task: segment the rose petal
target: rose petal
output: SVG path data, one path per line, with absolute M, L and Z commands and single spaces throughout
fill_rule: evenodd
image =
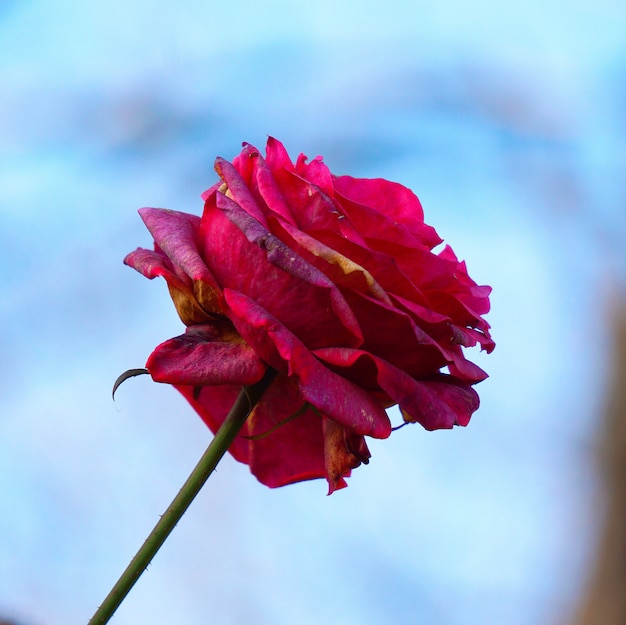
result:
M 450 361 L 446 351 L 414 322 L 409 315 L 385 303 L 357 292 L 345 290 L 344 296 L 351 307 L 356 313 L 365 338 L 361 348 L 385 359 L 414 377 L 430 376 Z
M 303 398 L 316 407 L 325 415 L 357 433 L 382 438 L 388 437 L 390 430 L 389 420 L 382 406 L 362 388 L 335 374 L 321 364 L 300 340 L 267 311 L 245 295 L 229 289 L 224 289 L 224 300 L 229 309 L 228 315 L 241 335 L 263 360 L 279 370 L 285 371 L 285 366 L 280 366 L 277 360 L 282 360 L 287 366 L 288 375 L 297 380 Z
M 239 207 L 261 224 L 267 227 L 267 222 L 264 214 L 256 200 L 238 171 L 232 164 L 225 160 L 218 157 L 215 162 L 215 169 L 218 174 L 226 183 L 228 187 L 227 193 Z
M 252 168 L 250 184 L 252 189 L 258 197 L 257 199 L 264 203 L 267 213 L 273 213 L 288 223 L 294 225 L 295 221 L 272 173 L 266 162 L 254 147 L 246 144 L 242 153 L 242 159 L 244 158 L 244 154 L 248 156 L 247 161 L 251 164 Z
M 157 277 L 163 277 L 167 282 L 169 291 L 177 311 L 182 321 L 187 325 L 205 322 L 210 319 L 210 312 L 218 310 L 217 297 L 213 289 L 200 281 L 194 282 L 185 274 L 174 266 L 166 255 L 160 251 L 153 251 L 139 248 L 126 256 L 124 260 L 125 264 L 135 269 L 150 279 Z
M 182 335 L 164 342 L 155 349 L 148 360 L 146 367 L 155 381 L 177 385 L 205 386 L 206 385 L 253 384 L 261 379 L 267 366 L 260 360 L 252 348 L 243 342 L 233 331 L 227 332 L 223 325 L 204 324 L 192 326 Z
M 294 381 L 279 375 L 248 419 L 247 435 L 259 437 L 248 442 L 249 465 L 252 473 L 263 483 L 271 487 L 277 487 L 299 481 L 327 477 L 324 462 L 324 439 L 322 427 L 322 417 L 311 409 L 300 412 L 303 407 L 303 400 Z
M 207 246 L 205 254 L 215 275 L 223 286 L 243 292 L 274 314 L 293 332 L 299 336 L 306 337 L 307 343 L 312 346 L 336 344 L 357 346 L 362 342 L 362 335 L 355 317 L 337 287 L 316 268 L 297 255 L 231 200 L 222 194 L 217 194 L 215 211 L 222 211 L 224 216 L 214 214 L 207 220 L 204 235 Z M 208 202 L 205 211 L 212 210 Z
M 353 226 L 341 211 L 339 205 L 333 202 L 329 196 L 322 192 L 320 188 L 306 180 L 293 171 L 286 169 L 271 169 L 281 193 L 288 205 L 297 226 L 302 230 L 308 233 L 321 230 L 326 231 L 336 231 L 347 239 L 365 245 L 365 240 Z
M 323 422 L 324 440 L 324 453 L 326 472 L 329 485 L 329 495 L 335 491 L 344 488 L 347 484 L 344 478 L 350 476 L 351 470 L 358 467 L 363 463 L 367 464 L 371 455 L 362 435 L 356 435 L 330 419 L 325 418 Z
M 379 285 L 372 275 L 363 267 L 347 257 L 293 226 L 271 217 L 268 222 L 274 234 L 291 249 L 295 251 L 310 264 L 317 268 L 337 286 L 344 286 L 360 292 L 367 293 L 384 302 L 391 304 L 390 300 L 383 288 Z
M 297 174 L 320 189 L 323 193 L 332 198 L 334 194 L 333 178 L 327 166 L 324 164 L 321 156 L 316 157 L 307 163 L 307 158 L 304 154 L 300 154 L 297 160 L 295 168 Z
M 328 348 L 314 351 L 315 356 L 332 367 L 336 371 L 350 379 L 366 380 L 370 387 L 374 387 L 374 382 L 371 378 L 375 371 L 377 385 L 390 397 L 393 403 L 398 403 L 407 421 L 418 421 L 426 430 L 447 429 L 457 425 L 467 425 L 472 414 L 479 406 L 478 395 L 470 386 L 451 376 L 443 374 L 434 375 L 430 380 L 416 380 L 400 369 L 380 358 L 362 350 L 343 348 Z
M 359 232 L 367 237 L 371 234 L 394 240 L 411 242 L 405 237 L 408 232 L 412 240 L 431 249 L 443 241 L 434 229 L 425 223 L 421 203 L 413 192 L 400 184 L 381 179 L 360 179 L 347 176 L 334 177 L 335 195 Z
M 202 280 L 219 291 L 218 286 L 198 251 L 200 220 L 197 216 L 166 209 L 142 208 L 139 213 L 158 246 L 168 257 L 173 265 L 180 268 L 191 278 L 195 280 Z
M 394 259 L 392 255 L 379 252 L 368 247 L 366 243 L 360 244 L 344 238 L 336 232 L 327 230 L 316 230 L 311 232 L 311 235 L 329 248 L 334 250 L 366 269 L 382 287 L 388 295 L 395 294 L 400 295 L 411 301 L 415 301 L 423 305 L 427 305 L 428 301 L 402 271 Z
M 295 171 L 295 167 L 284 146 L 280 141 L 270 136 L 267 141 L 266 148 L 266 161 L 270 169 L 275 172 L 282 169 L 288 171 Z

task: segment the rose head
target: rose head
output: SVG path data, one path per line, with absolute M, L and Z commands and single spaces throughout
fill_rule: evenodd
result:
M 385 409 L 398 403 L 405 422 L 417 422 L 429 430 L 467 424 L 480 402 L 472 386 L 488 376 L 464 357 L 463 348 L 478 344 L 489 352 L 495 348 L 483 315 L 488 312 L 490 287 L 476 285 L 449 246 L 436 253 L 431 250 L 442 242 L 433 228 L 425 224 L 419 199 L 406 187 L 381 179 L 362 179 L 332 175 L 319 156 L 310 162 L 302 154 L 294 165 L 281 143 L 270 137 L 265 158 L 247 143 L 232 163 L 218 158 L 214 166 L 221 180 L 203 194 L 203 216 L 146 207 L 139 212 L 154 239 L 154 250 L 136 249 L 124 261 L 147 277 L 163 276 L 186 332 L 159 345 L 145 364 L 154 381 L 171 384 L 181 392 L 214 433 L 224 420 L 242 385 L 258 382 L 269 366 L 279 372 L 229 451 L 263 483 L 271 487 L 326 476 L 330 492 L 343 487 L 352 469 L 370 460 L 365 437 L 388 438 L 392 428 Z

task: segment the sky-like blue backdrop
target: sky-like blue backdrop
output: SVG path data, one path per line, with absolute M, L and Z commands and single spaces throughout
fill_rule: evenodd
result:
M 432 434 L 411 426 L 372 446 L 372 463 L 355 471 L 347 488 L 327 498 L 322 480 L 269 491 L 230 458 L 225 460 L 115 617 L 115 624 L 257 625 L 472 624 L 538 625 L 566 622 L 582 584 L 598 518 L 594 512 L 593 433 L 602 404 L 610 342 L 606 329 L 611 303 L 624 284 L 625 194 L 626 5 L 615 0 L 518 3 L 402 0 L 222 2 L 4 0 L 0 8 L 0 613 L 28 625 L 86 623 L 207 445 L 211 434 L 176 392 L 141 378 L 128 382 L 111 402 L 110 384 L 123 369 L 142 365 L 154 346 L 182 329 L 162 282 L 149 282 L 120 263 L 128 251 L 151 242 L 135 210 L 147 204 L 200 213 L 200 193 L 214 182 L 213 158 L 235 156 L 244 140 L 262 148 L 268 133 L 283 141 L 291 153 L 322 154 L 333 172 L 393 179 L 413 188 L 424 204 L 426 219 L 468 264 L 471 276 L 494 287 L 490 320 L 498 347 L 492 356 L 475 358 L 492 376 L 479 387 L 483 405 L 468 428 Z

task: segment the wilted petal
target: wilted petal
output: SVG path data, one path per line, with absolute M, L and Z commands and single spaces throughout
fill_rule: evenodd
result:
M 327 478 L 329 485 L 328 495 L 347 486 L 344 478 L 350 476 L 351 470 L 369 462 L 370 454 L 369 450 L 362 435 L 356 435 L 331 419 L 325 418 L 323 422 L 324 440 L 324 452 Z
M 217 297 L 212 287 L 198 288 L 205 284 L 199 281 L 195 283 L 185 274 L 174 266 L 166 255 L 160 251 L 153 251 L 139 248 L 125 257 L 124 263 L 138 271 L 150 279 L 157 277 L 162 277 L 166 280 L 170 294 L 181 320 L 187 325 L 206 322 L 210 317 L 207 311 L 218 310 Z
M 200 217 L 167 209 L 147 208 L 141 208 L 139 213 L 158 246 L 168 257 L 173 265 L 180 267 L 192 280 L 203 280 L 217 289 L 217 285 L 198 251 L 200 224 Z

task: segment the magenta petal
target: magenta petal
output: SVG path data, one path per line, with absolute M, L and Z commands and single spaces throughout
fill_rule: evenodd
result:
M 318 408 L 321 412 L 354 432 L 379 438 L 386 438 L 390 432 L 390 423 L 384 408 L 366 391 L 342 377 L 332 372 L 318 361 L 301 341 L 274 317 L 252 300 L 244 295 L 226 288 L 223 293 L 225 301 L 230 310 L 228 314 L 238 331 L 248 344 L 252 346 L 262 359 L 272 365 L 280 360 L 286 363 L 289 376 L 297 380 L 303 398 Z
M 281 319 L 288 328 L 299 336 L 306 336 L 308 346 L 315 347 L 331 344 L 359 345 L 363 339 L 359 325 L 352 311 L 336 286 L 322 272 L 299 256 L 225 195 L 217 194 L 217 206 L 246 238 L 228 230 L 228 226 L 214 217 L 211 221 L 211 230 L 206 232 L 207 244 L 207 257 L 211 258 L 212 268 L 224 286 L 243 292 Z M 310 315 L 303 311 L 303 307 L 315 313 Z M 227 248 L 221 243 L 227 239 L 229 243 Z
M 304 154 L 300 154 L 297 160 L 295 170 L 304 179 L 318 187 L 322 192 L 330 197 L 334 195 L 333 177 L 328 168 L 323 162 L 322 156 L 318 156 L 307 163 L 307 159 Z
M 221 158 L 217 158 L 215 162 L 215 170 L 226 183 L 228 188 L 227 193 L 237 205 L 257 221 L 267 227 L 266 217 L 242 177 L 235 167 L 227 161 Z
M 133 268 L 146 277 L 150 279 L 157 277 L 164 277 L 167 282 L 180 289 L 191 288 L 186 276 L 182 277 L 177 275 L 174 267 L 168 257 L 163 252 L 138 248 L 129 254 L 124 258 L 124 263 Z
M 267 208 L 288 223 L 294 225 L 295 221 L 287 203 L 272 173 L 265 160 L 258 154 L 254 159 L 255 168 L 254 171 L 254 180 L 258 194 L 266 204 Z
M 393 404 L 398 403 L 405 416 L 406 420 L 419 422 L 426 430 L 447 429 L 456 425 L 465 425 L 469 422 L 471 415 L 479 406 L 478 394 L 470 386 L 451 376 L 443 374 L 434 375 L 428 380 L 417 380 L 384 360 L 364 351 L 346 348 L 329 348 L 314 351 L 314 355 L 337 371 L 351 379 L 358 378 L 365 383 L 371 375 L 372 364 L 375 368 L 376 384 L 391 399 Z M 373 379 L 368 382 L 373 386 Z
M 260 380 L 267 368 L 249 346 L 241 342 L 228 342 L 223 340 L 218 329 L 210 324 L 190 326 L 185 334 L 166 341 L 158 346 L 150 356 L 146 366 L 155 381 L 169 384 L 199 386 L 233 384 L 252 384 Z
M 388 237 L 393 241 L 407 241 L 405 233 L 410 233 L 414 245 L 417 241 L 430 249 L 442 242 L 435 229 L 424 223 L 423 211 L 418 198 L 411 190 L 399 184 L 382 179 L 359 179 L 348 176 L 334 177 L 336 196 L 344 207 L 350 208 L 349 215 L 360 233 Z
M 270 169 L 274 172 L 283 169 L 287 171 L 295 171 L 295 167 L 282 143 L 276 139 L 270 136 L 267 141 L 266 148 L 266 161 Z
M 169 258 L 172 264 L 180 268 L 193 280 L 201 280 L 207 283 L 216 290 L 218 286 L 198 251 L 200 224 L 200 217 L 166 209 L 142 208 L 139 213 L 158 246 Z

